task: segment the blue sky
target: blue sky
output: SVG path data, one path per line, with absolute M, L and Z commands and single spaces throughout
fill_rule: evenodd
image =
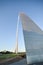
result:
M 17 23 L 19 12 L 23 12 L 29 16 L 43 31 L 43 0 L 0 0 L 0 51 L 3 50 L 8 50 L 12 51 L 13 50 L 14 52 L 15 48 L 15 44 L 16 46 L 15 42 L 16 44 L 16 33 Z M 19 52 L 20 51 L 24 51 L 25 50 L 25 46 L 23 38 L 22 26 L 20 22 L 19 25 L 20 23 L 19 27 L 19 31 L 18 36 L 19 34 L 18 39 Z

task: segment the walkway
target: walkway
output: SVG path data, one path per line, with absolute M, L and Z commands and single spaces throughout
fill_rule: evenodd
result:
M 24 60 L 20 60 L 19 62 L 16 62 L 9 65 L 27 65 L 26 60 L 27 59 L 22 59 Z

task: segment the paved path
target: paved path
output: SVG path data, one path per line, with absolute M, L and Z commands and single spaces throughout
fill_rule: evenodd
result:
M 9 65 L 27 65 L 26 60 L 27 59 L 22 59 L 24 60 L 20 60 L 19 62 L 16 62 Z
M 43 65 L 43 62 L 35 63 L 31 64 L 27 64 L 26 61 L 26 59 L 22 59 L 24 60 L 20 60 L 19 62 L 16 62 L 9 65 Z

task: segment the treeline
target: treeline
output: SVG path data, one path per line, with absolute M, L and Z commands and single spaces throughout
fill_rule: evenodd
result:
M 6 51 L 7 52 L 2 51 L 1 50 L 0 54 L 12 54 L 14 52 Z

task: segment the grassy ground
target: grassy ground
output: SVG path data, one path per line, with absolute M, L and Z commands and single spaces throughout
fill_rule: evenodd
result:
M 25 54 L 26 53 L 22 53 L 14 54 L 16 53 L 13 53 L 9 54 L 4 54 L 0 55 L 0 65 L 7 65 L 18 61 L 26 57 Z
M 0 60 L 2 60 L 15 57 L 18 55 L 14 54 L 3 54 L 1 55 L 0 56 Z
M 14 54 L 16 53 L 10 53 L 12 54 L 4 54 L 0 55 L 0 61 L 3 60 L 11 58 L 14 58 L 18 56 L 24 58 L 25 56 L 25 54 L 23 53 Z

